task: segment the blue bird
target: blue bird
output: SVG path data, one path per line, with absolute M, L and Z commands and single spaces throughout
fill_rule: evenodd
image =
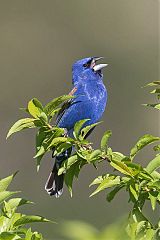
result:
M 89 125 L 97 122 L 101 118 L 106 106 L 107 100 L 107 91 L 103 83 L 103 78 L 102 69 L 108 65 L 106 64 L 96 64 L 98 60 L 102 59 L 102 57 L 90 57 L 79 60 L 73 64 L 72 69 L 72 78 L 73 90 L 68 94 L 75 96 L 74 100 L 65 102 L 60 111 L 57 117 L 56 123 L 58 127 L 63 128 L 67 130 L 69 136 L 72 136 L 75 123 L 80 120 L 85 119 L 91 119 L 84 125 Z M 52 171 L 50 174 L 45 186 L 45 188 L 49 195 L 53 195 L 58 198 L 63 192 L 63 186 L 64 174 L 58 176 L 58 170 L 61 165 L 61 163 L 69 157 L 71 153 L 72 149 L 69 149 L 64 152 L 58 156 L 56 156 L 55 163 Z

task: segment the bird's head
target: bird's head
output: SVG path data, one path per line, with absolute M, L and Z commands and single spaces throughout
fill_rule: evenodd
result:
M 74 84 L 81 81 L 89 79 L 92 80 L 97 80 L 102 79 L 103 75 L 101 70 L 109 64 L 97 64 L 98 61 L 104 58 L 102 57 L 89 57 L 87 58 L 86 58 L 79 60 L 74 63 L 72 67 L 73 81 Z

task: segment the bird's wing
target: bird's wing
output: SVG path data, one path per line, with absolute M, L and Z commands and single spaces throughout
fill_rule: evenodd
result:
M 65 113 L 68 108 L 73 104 L 73 99 L 68 99 L 70 100 L 65 101 L 62 106 L 57 116 L 56 121 L 57 126 L 59 122 Z M 75 92 L 76 94 L 77 88 L 75 87 L 69 92 L 68 96 L 69 95 L 73 96 L 74 94 Z

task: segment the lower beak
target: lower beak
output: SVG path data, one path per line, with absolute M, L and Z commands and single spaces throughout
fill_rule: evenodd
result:
M 100 64 L 93 66 L 94 71 L 98 71 L 102 69 L 107 66 L 109 65 L 107 64 Z
M 105 57 L 94 57 L 93 62 L 93 63 L 92 67 L 95 72 L 100 71 L 105 67 L 109 64 L 97 64 L 96 66 L 96 62 L 104 58 Z

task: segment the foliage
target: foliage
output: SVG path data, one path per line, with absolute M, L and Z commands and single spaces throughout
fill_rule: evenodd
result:
M 122 221 L 115 224 L 110 225 L 103 229 L 104 230 L 98 231 L 96 228 L 89 224 L 79 221 L 68 221 L 63 224 L 61 229 L 60 230 L 60 234 L 66 237 L 71 240 L 129 240 L 129 238 L 127 235 L 127 234 L 124 229 L 125 223 L 122 222 Z
M 36 222 L 49 222 L 49 220 L 40 216 L 30 216 L 20 213 L 17 212 L 17 209 L 21 206 L 27 204 L 31 204 L 33 203 L 25 199 L 17 197 L 16 198 L 12 198 L 10 197 L 19 192 L 15 191 L 9 191 L 7 190 L 15 175 L 15 174 L 12 175 L 7 177 L 0 180 L 0 202 L 1 206 L 0 217 L 0 240 L 19 240 L 17 239 L 23 240 L 21 239 L 28 240 L 43 240 L 43 238 L 41 234 L 37 232 L 33 232 L 30 228 L 26 228 L 26 224 L 28 224 Z
M 109 147 L 108 142 L 111 135 L 111 131 L 106 131 L 102 138 L 98 149 L 94 149 L 91 143 L 86 138 L 87 134 L 99 123 L 93 124 L 86 127 L 85 124 L 89 119 L 84 119 L 76 123 L 74 127 L 73 138 L 67 136 L 65 130 L 60 128 L 55 125 L 51 125 L 52 118 L 60 111 L 62 103 L 71 102 L 73 97 L 65 95 L 53 100 L 43 107 L 39 100 L 35 98 L 30 101 L 26 110 L 31 116 L 31 118 L 22 119 L 16 122 L 11 128 L 7 136 L 8 137 L 14 133 L 27 128 L 37 128 L 36 141 L 36 150 L 37 168 L 38 170 L 43 156 L 44 156 L 46 152 L 53 151 L 53 155 L 56 156 L 69 148 L 74 147 L 75 151 L 68 159 L 63 162 L 59 170 L 58 175 L 65 173 L 65 182 L 72 197 L 72 187 L 73 179 L 77 178 L 82 167 L 87 164 L 93 165 L 96 169 L 99 163 L 104 162 L 112 167 L 113 171 L 99 176 L 93 180 L 90 186 L 96 185 L 96 188 L 91 195 L 92 196 L 104 190 L 108 190 L 106 198 L 108 202 L 112 201 L 116 195 L 121 189 L 125 189 L 128 193 L 129 197 L 129 202 L 133 203 L 133 207 L 129 214 L 128 225 L 126 229 L 128 235 L 132 240 L 137 239 L 145 240 L 158 239 L 160 231 L 160 223 L 154 225 L 144 216 L 143 207 L 146 201 L 150 201 L 151 206 L 154 212 L 156 205 L 160 203 L 160 174 L 157 169 L 160 168 L 160 154 L 158 154 L 144 167 L 135 161 L 136 156 L 145 147 L 160 140 L 159 137 L 147 134 L 139 138 L 131 150 L 129 155 L 127 156 L 119 152 L 114 151 Z M 149 86 L 156 86 L 156 89 L 151 92 L 157 95 L 158 101 L 160 97 L 160 81 L 156 81 L 147 85 Z M 147 104 L 145 105 L 159 109 L 160 103 L 156 103 L 154 104 Z M 159 151 L 160 145 L 154 146 L 154 150 Z

